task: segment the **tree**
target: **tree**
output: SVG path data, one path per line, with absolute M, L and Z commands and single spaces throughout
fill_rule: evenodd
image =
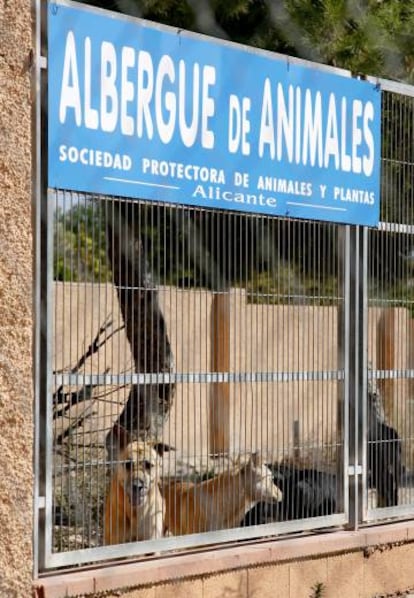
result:
M 54 256 L 54 279 L 59 281 L 106 282 L 112 277 L 106 257 L 106 239 L 105 230 L 102 226 L 101 217 L 101 206 L 95 204 L 90 200 L 86 200 L 81 203 L 75 203 L 70 209 L 57 208 L 55 213 L 54 240 L 55 251 Z
M 414 81 L 414 40 L 412 34 L 414 23 L 414 2 L 397 0 L 91 0 L 86 3 L 130 14 L 181 28 L 229 39 L 245 44 L 351 70 L 352 72 L 410 82 Z
M 88 3 L 186 29 L 228 39 L 256 47 L 348 69 L 359 75 L 369 75 L 412 82 L 414 78 L 414 2 L 410 0 L 264 0 L 90 0 Z M 276 229 L 272 223 L 256 231 L 256 223 L 244 217 L 229 217 L 224 214 L 184 212 L 182 217 L 176 217 L 171 209 L 169 217 L 170 235 L 174 231 L 178 233 L 190 267 L 188 273 L 191 284 L 219 288 L 278 267 L 278 261 L 281 256 L 291 259 L 305 272 L 328 266 L 320 260 L 319 246 L 332 247 L 329 225 L 320 225 L 317 229 L 302 227 L 300 223 L 283 223 Z M 115 209 L 116 227 L 108 218 L 109 259 L 137 371 L 172 371 L 172 355 L 164 320 L 160 309 L 148 259 L 151 237 L 143 228 L 138 212 L 143 208 L 124 205 Z M 127 413 L 152 412 L 160 404 L 162 414 L 167 413 L 173 394 L 173 386 L 166 388 L 162 386 L 150 388 L 151 399 L 142 388 L 133 388 L 127 406 Z M 384 189 L 383 215 L 393 218 L 401 197 Z M 158 264 L 171 264 L 166 244 L 158 246 Z M 149 219 L 154 223 L 159 217 L 159 210 L 148 207 Z M 385 111 L 385 118 L 391 123 L 398 106 L 394 106 Z M 400 236 L 393 253 L 399 253 L 407 240 Z M 150 355 L 150 363 L 143 363 L 142 354 Z M 407 212 L 402 221 L 411 221 L 412 214 Z M 402 192 L 410 196 L 411 188 L 408 184 Z M 371 247 L 377 247 L 374 234 Z M 385 138 L 384 143 L 392 143 L 391 139 Z M 127 231 L 128 243 L 122 231 Z M 383 259 L 379 252 L 376 258 Z
M 147 258 L 140 209 L 140 205 L 133 202 L 117 202 L 110 205 L 106 215 L 108 257 L 112 267 L 113 279 L 125 325 L 126 334 L 131 348 L 136 373 L 171 373 L 173 368 L 173 357 L 166 325 L 158 299 L 158 293 Z M 133 384 L 124 408 L 114 425 L 120 424 L 134 435 L 149 433 L 156 437 L 171 406 L 175 387 L 174 383 L 158 384 Z M 113 436 L 111 432 L 107 438 L 107 448 L 112 449 Z

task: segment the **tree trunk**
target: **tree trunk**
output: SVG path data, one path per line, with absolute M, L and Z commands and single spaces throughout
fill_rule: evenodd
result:
M 126 333 L 131 349 L 136 373 L 171 373 L 173 368 L 173 358 L 165 321 L 158 300 L 158 292 L 154 284 L 148 263 L 146 259 L 141 236 L 140 215 L 141 206 L 137 203 L 114 203 L 107 214 L 107 228 L 108 254 L 121 311 L 124 320 Z M 116 422 L 124 427 L 136 438 L 148 434 L 155 439 L 159 436 L 161 428 L 173 400 L 174 384 L 164 384 L 133 384 L 126 403 Z M 107 438 L 107 446 L 111 444 L 110 433 Z

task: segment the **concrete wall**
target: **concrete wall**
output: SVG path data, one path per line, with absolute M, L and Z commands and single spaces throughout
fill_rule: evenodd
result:
M 315 447 L 325 450 L 324 460 L 331 459 L 337 436 L 337 381 L 308 381 L 230 384 L 230 452 L 268 450 L 269 461 L 292 455 L 295 439 L 293 431 L 295 421 L 299 423 L 298 438 L 301 459 L 316 458 Z M 253 305 L 248 303 L 245 290 L 237 288 L 229 292 L 229 327 L 230 343 L 229 368 L 231 372 L 268 372 L 333 371 L 338 368 L 337 308 L 333 306 L 289 305 Z M 59 283 L 54 284 L 55 351 L 53 368 L 57 371 L 69 371 L 79 360 L 99 329 L 110 319 L 113 323 L 108 332 L 109 339 L 84 366 L 84 373 L 111 373 L 134 372 L 133 363 L 115 290 L 112 284 L 72 283 Z M 203 373 L 211 371 L 211 310 L 213 294 L 206 290 L 179 291 L 172 287 L 159 287 L 159 300 L 166 323 L 177 373 Z M 207 384 L 176 384 L 175 398 L 163 431 L 163 440 L 177 449 L 173 456 L 198 457 L 209 453 L 207 426 L 211 391 Z M 94 406 L 95 415 L 85 424 L 97 443 L 103 442 L 106 432 L 116 419 L 128 396 L 128 388 L 109 388 L 97 387 L 94 394 L 95 399 L 106 395 L 108 401 L 98 400 Z M 405 440 L 404 461 L 411 464 L 411 442 L 414 420 L 410 415 L 409 386 L 405 379 L 392 381 L 390 420 Z M 413 359 L 409 355 L 409 348 L 412 343 L 408 310 L 398 307 L 390 311 L 393 317 L 394 369 L 412 368 Z M 380 308 L 374 307 L 368 311 L 368 360 L 373 368 L 381 368 L 377 353 L 378 322 L 382 312 Z M 65 417 L 57 426 L 69 424 Z M 72 410 L 79 415 L 80 405 Z M 86 401 L 83 409 L 91 409 Z
M 32 252 L 31 201 L 31 100 L 30 96 L 31 0 L 0 0 L 0 379 L 0 558 L 0 597 L 30 596 L 32 572 L 32 459 L 33 436 L 32 345 Z
M 412 566 L 414 554 L 414 530 L 409 521 L 386 526 L 324 534 L 248 545 L 206 550 L 199 554 L 174 554 L 165 559 L 148 559 L 135 563 L 122 563 L 93 571 L 86 571 L 46 578 L 39 583 L 36 594 L 37 598 L 61 598 L 71 596 L 100 597 L 104 595 L 108 597 L 123 596 L 131 598 L 315 598 L 322 596 L 329 598 L 369 598 L 402 595 L 396 592 L 414 588 L 414 570 Z M 316 591 L 319 583 L 320 593 Z
M 414 555 L 414 547 L 412 544 L 389 549 L 384 552 L 376 551 L 368 558 L 360 551 L 344 554 L 331 555 L 316 559 L 305 559 L 294 562 L 260 566 L 192 580 L 177 581 L 173 583 L 159 585 L 152 588 L 138 589 L 122 594 L 123 598 L 230 598 L 315 598 L 319 595 L 328 598 L 374 598 L 398 590 L 402 591 L 414 587 L 414 575 L 412 571 L 412 562 Z M 321 594 L 316 593 L 317 584 L 321 584 Z M 115 598 L 119 593 L 110 593 L 106 596 Z
M 337 366 L 337 308 L 331 307 L 249 305 L 243 289 L 232 289 L 229 296 L 230 314 L 230 372 L 246 372 L 335 370 Z M 316 445 L 323 425 L 325 444 L 329 444 L 336 433 L 336 415 L 337 383 L 332 381 L 296 382 L 272 383 L 232 384 L 230 390 L 230 451 L 238 454 L 239 450 L 252 451 L 269 447 L 269 460 L 276 460 L 293 442 L 293 420 L 300 421 L 300 441 Z M 54 284 L 55 302 L 55 344 L 54 369 L 67 371 L 76 364 L 99 330 L 110 317 L 113 323 L 108 332 L 117 331 L 85 365 L 85 373 L 110 373 L 133 372 L 133 364 L 114 287 L 110 284 L 60 283 Z M 211 371 L 211 310 L 213 294 L 205 290 L 179 291 L 171 287 L 161 287 L 159 291 L 160 304 L 166 322 L 177 373 L 203 373 Z M 199 456 L 208 454 L 208 435 L 205 431 L 209 408 L 210 389 L 207 384 L 177 384 L 173 405 L 163 431 L 163 440 L 177 449 L 174 455 Z M 97 430 L 104 435 L 93 440 L 102 443 L 105 432 L 116 418 L 128 395 L 128 389 L 116 388 L 108 401 L 98 401 L 94 408 L 96 416 L 87 423 L 91 430 Z M 96 388 L 94 397 L 107 394 L 108 389 Z
M 336 554 L 316 559 L 305 559 L 294 562 L 260 566 L 220 574 L 197 579 L 178 581 L 149 588 L 133 590 L 122 594 L 123 598 L 212 598 L 315 598 L 319 595 L 328 598 L 373 598 L 401 591 L 414 587 L 414 575 L 412 571 L 412 563 L 414 556 L 414 545 L 411 544 L 381 551 L 375 551 L 368 559 L 362 550 L 346 554 Z M 119 593 L 108 593 L 106 598 L 119 596 Z M 315 592 L 318 584 L 321 584 L 321 595 Z

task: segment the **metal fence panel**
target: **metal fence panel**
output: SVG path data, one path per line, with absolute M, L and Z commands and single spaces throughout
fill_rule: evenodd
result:
M 91 196 L 59 191 L 49 194 L 52 215 L 53 270 L 50 274 L 51 340 L 51 442 L 48 447 L 50 482 L 46 509 L 51 531 L 48 567 L 240 539 L 343 524 L 347 521 L 345 491 L 344 400 L 337 399 L 345 380 L 338 350 L 338 307 L 344 304 L 338 225 L 249 216 Z M 145 499 L 145 467 L 151 467 L 152 451 L 137 470 L 138 441 L 172 447 L 153 463 L 168 521 L 167 528 L 140 529 L 140 522 L 131 519 L 130 502 Z M 135 452 L 124 451 L 124 429 Z M 121 479 L 122 495 L 112 484 Z
M 414 100 L 412 87 L 382 81 L 383 93 L 382 120 L 382 190 L 381 223 L 378 230 L 369 231 L 368 282 L 369 305 L 367 318 L 369 367 L 367 373 L 369 391 L 366 412 L 367 449 L 366 454 L 367 484 L 365 496 L 365 519 L 371 521 L 392 517 L 403 517 L 414 513 L 414 497 L 412 479 L 412 445 L 414 433 L 412 403 L 412 316 L 413 304 L 412 263 L 414 198 L 412 185 L 414 164 L 413 145 Z

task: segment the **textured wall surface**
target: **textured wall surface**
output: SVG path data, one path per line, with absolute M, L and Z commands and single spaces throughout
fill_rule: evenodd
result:
M 362 551 L 345 554 L 334 555 L 324 558 L 312 560 L 305 560 L 277 565 L 270 565 L 231 572 L 204 578 L 176 582 L 122 593 L 123 598 L 212 598 L 316 598 L 321 595 L 330 598 L 378 598 L 397 594 L 414 587 L 414 576 L 412 571 L 413 545 L 404 545 L 384 552 L 376 551 L 367 559 Z M 108 593 L 107 597 L 115 598 L 120 593 Z
M 31 135 L 30 52 L 32 43 L 31 24 L 31 0 L 0 0 L 0 431 L 0 597 L 30 596 L 32 572 L 32 452 L 33 444 L 32 325 L 32 234 L 31 211 Z
M 405 595 L 406 590 L 414 588 L 413 558 L 414 554 L 414 527 L 409 521 L 351 531 L 283 539 L 254 545 L 236 546 L 215 550 L 207 550 L 199 555 L 177 554 L 169 558 L 127 563 L 92 571 L 76 571 L 69 575 L 59 575 L 39 580 L 36 595 L 40 598 L 63 598 L 79 596 L 94 598 L 122 596 L 130 598 L 315 598 L 322 596 L 329 598 L 375 598 Z

